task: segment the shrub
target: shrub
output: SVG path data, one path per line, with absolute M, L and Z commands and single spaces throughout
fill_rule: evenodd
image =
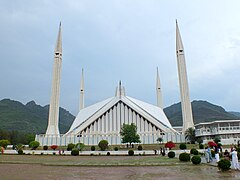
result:
M 101 140 L 98 144 L 98 145 L 101 150 L 101 151 L 105 151 L 108 147 L 108 141 L 106 140 Z
M 200 164 L 201 162 L 201 157 L 197 155 L 194 155 L 191 159 L 192 163 L 195 164 Z
M 236 148 L 236 151 L 239 152 L 240 152 L 240 148 Z
M 199 144 L 199 145 L 203 143 L 203 139 L 202 138 L 198 138 L 197 141 Z
M 218 163 L 218 168 L 222 171 L 226 171 L 230 169 L 231 163 L 229 160 L 225 159 L 221 159 Z
M 91 151 L 95 151 L 95 146 L 91 146 Z
M 199 149 L 204 149 L 204 145 L 203 144 L 199 144 Z
M 129 150 L 128 153 L 129 156 L 133 156 L 134 154 L 134 150 Z
M 187 148 L 186 144 L 182 143 L 179 145 L 179 148 L 182 150 L 188 149 Z
M 190 154 L 188 153 L 181 153 L 179 156 L 179 160 L 182 161 L 186 161 L 184 162 L 190 161 Z
M 138 148 L 138 150 L 143 150 L 143 149 L 142 145 L 139 145 Z
M 198 155 L 198 150 L 194 148 L 193 147 L 190 151 L 190 154 L 197 155 Z
M 107 152 L 107 156 L 110 156 L 110 152 Z
M 43 150 L 48 150 L 48 146 L 46 145 L 44 145 L 43 148 Z
M 75 144 L 71 143 L 69 145 L 68 143 L 67 150 L 68 151 L 72 151 L 72 150 L 75 146 Z
M 170 150 L 175 147 L 175 143 L 174 143 L 171 141 L 170 141 L 166 143 L 165 146 L 165 147 L 170 149 Z
M 57 145 L 53 145 L 52 144 L 51 149 L 55 150 L 59 147 Z
M 219 136 L 216 136 L 213 141 L 217 144 L 218 143 L 222 140 L 221 139 Z
M 39 147 L 40 143 L 37 141 L 32 141 L 29 143 L 29 147 L 33 149 L 31 150 L 35 150 Z
M 175 156 L 175 152 L 171 151 L 169 152 L 168 153 L 168 157 L 170 158 L 174 158 Z
M 21 149 L 19 149 L 18 152 L 19 155 L 23 155 L 23 150 Z
M 71 155 L 74 156 L 78 156 L 79 154 L 79 150 L 77 148 L 73 148 L 71 152 Z
M 78 143 L 75 145 L 75 149 L 76 147 L 79 151 L 83 151 L 83 150 L 85 146 L 84 143 Z
M 4 140 L 0 140 L 0 147 L 4 147 L 6 150 L 7 146 L 11 143 L 10 142 L 9 140 L 2 139 Z
M 118 151 L 118 147 L 114 147 L 114 150 L 117 151 Z

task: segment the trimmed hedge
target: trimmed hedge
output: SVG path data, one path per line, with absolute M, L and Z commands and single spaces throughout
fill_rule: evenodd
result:
M 91 146 L 91 151 L 95 151 L 95 146 Z
M 168 153 L 168 157 L 170 158 L 174 158 L 175 156 L 175 152 L 171 151 L 169 152 Z
M 198 150 L 194 148 L 193 147 L 190 151 L 190 154 L 197 155 L 198 155 Z
M 204 145 L 203 144 L 199 144 L 199 149 L 204 149 Z
M 72 151 L 72 150 L 75 146 L 75 144 L 71 143 L 69 145 L 68 143 L 67 150 L 68 151 Z
M 78 156 L 79 154 L 79 150 L 77 148 L 73 148 L 75 149 L 72 149 L 71 154 L 73 156 Z
M 133 156 L 134 155 L 134 151 L 133 150 L 129 150 L 128 153 L 129 156 Z
M 139 145 L 138 148 L 138 150 L 143 150 L 143 149 L 142 145 Z
M 43 150 L 48 150 L 48 146 L 46 145 L 44 145 L 43 148 Z
M 195 155 L 191 158 L 191 162 L 196 165 L 201 163 L 201 157 L 197 155 Z
M 231 163 L 229 160 L 225 159 L 221 159 L 218 163 L 218 168 L 222 171 L 226 171 L 230 169 Z
M 186 144 L 182 143 L 179 145 L 179 148 L 182 150 L 188 149 L 187 148 Z
M 98 144 L 98 145 L 101 150 L 101 151 L 105 151 L 108 147 L 108 141 L 106 140 L 101 140 Z
M 181 153 L 179 156 L 179 160 L 182 161 L 186 161 L 184 162 L 190 161 L 190 154 L 188 153 Z

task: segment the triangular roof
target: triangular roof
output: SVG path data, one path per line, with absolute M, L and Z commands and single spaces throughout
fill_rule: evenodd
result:
M 119 94 L 114 97 L 110 98 L 107 99 L 90 106 L 83 109 L 79 112 L 72 125 L 68 132 L 65 134 L 71 134 L 71 133 L 75 134 L 78 133 L 83 130 L 95 121 L 116 104 L 120 102 L 122 102 L 128 106 L 139 114 L 153 124 L 161 129 L 166 132 L 176 132 L 172 127 L 169 121 L 161 108 L 142 101 L 138 100 L 134 98 Z

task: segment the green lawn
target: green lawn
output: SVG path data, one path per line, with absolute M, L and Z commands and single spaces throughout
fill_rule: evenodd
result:
M 0 163 L 32 164 L 53 165 L 64 165 L 69 166 L 67 165 L 80 166 L 124 166 L 128 165 L 132 166 L 145 165 L 158 165 L 156 166 L 170 164 L 172 165 L 182 163 L 177 159 L 179 158 L 171 158 L 159 156 L 64 156 L 42 155 L 0 155 Z

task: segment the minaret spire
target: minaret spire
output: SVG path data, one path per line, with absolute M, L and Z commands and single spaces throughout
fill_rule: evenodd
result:
M 59 25 L 59 30 L 58 34 L 57 41 L 55 49 L 55 54 L 57 52 L 61 52 L 62 54 L 62 40 L 61 25 L 61 21 Z
M 125 89 L 122 85 L 122 84 L 121 80 L 120 80 L 115 92 L 115 96 L 119 97 L 120 99 L 121 97 L 122 96 L 126 96 Z
M 46 133 L 46 135 L 59 135 L 59 108 L 60 88 L 61 71 L 62 59 L 62 43 L 61 26 L 61 22 L 60 22 L 58 35 L 55 49 L 54 54 L 53 76 L 52 82 L 51 101 L 50 99 L 49 114 L 48 125 Z
M 156 84 L 156 88 L 157 102 L 157 106 L 163 109 L 163 102 L 161 88 L 160 80 L 159 75 L 158 67 L 157 66 L 157 71 Z
M 176 52 L 177 56 L 178 72 L 180 89 L 181 99 L 182 115 L 183 123 L 183 127 L 182 132 L 184 133 L 188 128 L 192 127 L 194 128 L 193 118 L 192 113 L 192 109 L 189 95 L 189 91 L 187 75 L 185 58 L 184 51 L 184 49 L 177 21 L 176 22 Z
M 82 68 L 82 75 L 80 85 L 80 98 L 79 111 L 85 107 L 84 100 L 84 71 Z

